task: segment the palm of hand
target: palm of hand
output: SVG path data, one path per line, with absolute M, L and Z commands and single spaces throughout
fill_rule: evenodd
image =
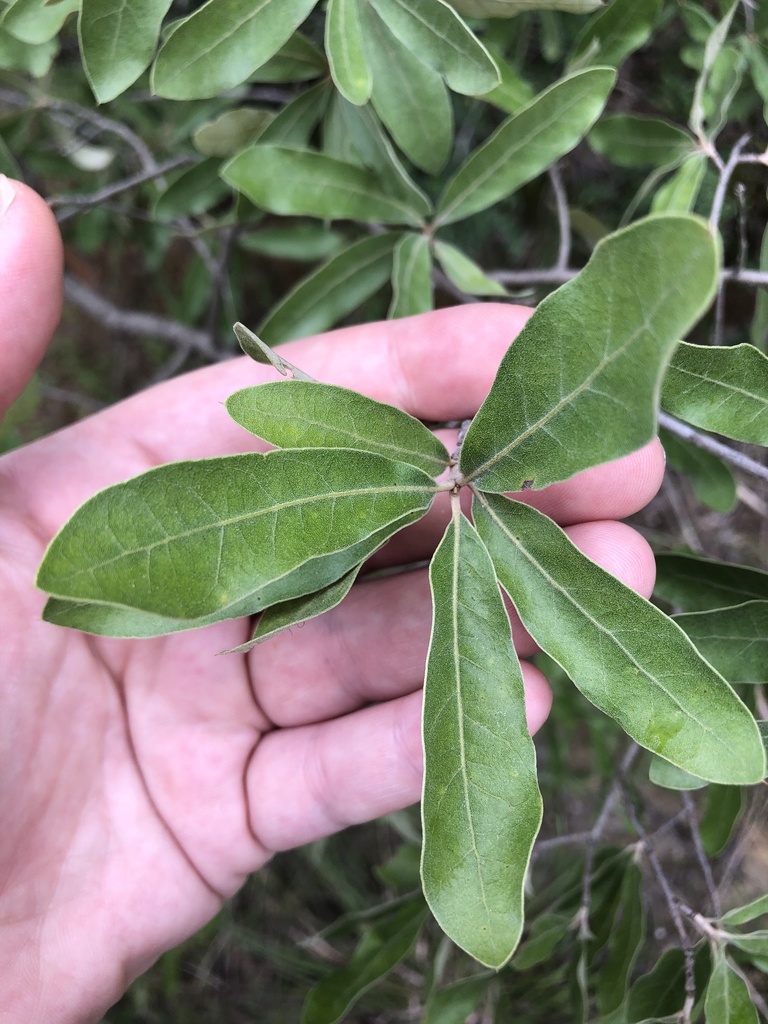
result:
M 167 383 L 7 457 L 0 462 L 0 780 L 0 822 L 0 968 L 10 990 L 0 989 L 0 1015 L 12 1021 L 95 1020 L 154 958 L 199 928 L 270 854 L 415 802 L 421 787 L 420 691 L 430 624 L 429 588 L 424 572 L 357 586 L 339 608 L 247 656 L 214 656 L 248 638 L 243 621 L 138 643 L 86 637 L 40 621 L 44 598 L 33 583 L 46 544 L 71 512 L 97 490 L 171 459 L 212 457 L 258 446 L 226 416 L 220 404 L 232 391 L 270 375 L 239 359 Z M 427 420 L 463 419 L 474 414 L 490 385 L 495 366 L 528 314 L 515 307 L 486 305 L 451 310 L 297 343 L 288 357 L 316 376 L 401 406 Z M 58 314 L 61 245 L 50 213 L 31 191 L 21 186 L 3 220 L 0 253 L 0 411 L 18 394 L 42 353 Z M 649 449 L 528 497 L 572 531 L 571 536 L 588 555 L 644 594 L 652 588 L 654 562 L 646 543 L 627 527 L 606 520 L 624 518 L 651 500 L 664 470 L 659 447 Z M 433 512 L 390 546 L 390 558 L 399 562 L 428 557 L 445 525 L 447 508 Z M 529 727 L 536 730 L 549 713 L 550 693 L 540 672 L 524 664 Z M 520 654 L 532 654 L 533 645 L 513 616 L 513 635 Z

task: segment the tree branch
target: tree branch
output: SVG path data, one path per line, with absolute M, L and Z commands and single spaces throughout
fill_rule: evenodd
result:
M 726 445 L 712 437 L 701 433 L 693 427 L 661 411 L 659 415 L 659 425 L 686 441 L 721 458 L 741 470 L 768 482 L 768 467 Z
M 228 353 L 221 353 L 212 346 L 206 332 L 159 315 L 119 309 L 91 288 L 67 274 L 64 283 L 64 292 L 68 301 L 82 310 L 104 327 L 134 336 L 154 337 L 167 341 L 188 351 L 197 351 L 211 361 L 217 361 L 228 357 Z

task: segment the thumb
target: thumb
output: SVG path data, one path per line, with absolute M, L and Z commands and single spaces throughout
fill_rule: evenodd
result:
M 61 314 L 63 255 L 61 237 L 54 217 L 41 197 L 26 185 L 0 175 L 0 418 L 24 388 L 40 361 Z

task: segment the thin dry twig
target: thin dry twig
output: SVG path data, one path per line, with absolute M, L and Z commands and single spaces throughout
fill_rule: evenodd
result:
M 159 338 L 179 346 L 186 351 L 195 350 L 211 361 L 216 361 L 228 357 L 211 346 L 207 332 L 189 326 L 163 316 L 128 310 L 119 309 L 88 286 L 67 273 L 64 283 L 64 290 L 67 300 L 85 312 L 95 320 L 110 330 L 120 331 L 130 335 Z
M 723 459 L 744 472 L 768 482 L 768 468 L 755 460 L 711 437 L 700 432 L 693 427 L 662 411 L 659 414 L 659 425 L 684 440 Z
M 554 195 L 558 219 L 559 241 L 559 250 L 554 269 L 562 269 L 567 268 L 570 261 L 572 240 L 571 225 L 567 194 L 559 166 L 556 162 L 548 170 L 548 174 Z

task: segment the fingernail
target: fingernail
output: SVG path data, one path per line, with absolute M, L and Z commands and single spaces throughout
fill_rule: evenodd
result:
M 5 174 L 0 174 L 0 217 L 6 214 L 16 196 L 16 190 L 12 181 Z

